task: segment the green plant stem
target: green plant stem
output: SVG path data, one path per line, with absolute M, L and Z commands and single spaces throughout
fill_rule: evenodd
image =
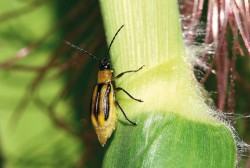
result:
M 180 57 L 184 54 L 184 46 L 182 41 L 180 24 L 176 1 L 166 1 L 162 2 L 158 1 L 125 1 L 113 2 L 109 0 L 108 2 L 101 1 L 102 9 L 109 9 L 104 11 L 104 19 L 105 27 L 112 25 L 107 31 L 108 43 L 111 40 L 114 34 L 121 25 L 125 25 L 123 29 L 119 34 L 111 51 L 111 55 L 118 57 L 113 62 L 114 66 L 118 64 L 117 70 L 121 71 L 130 68 L 140 67 L 144 63 L 149 67 L 157 65 L 160 63 L 164 63 L 173 58 Z
M 136 69 L 145 64 L 145 68 L 139 72 L 133 74 L 127 75 L 116 81 L 116 85 L 125 89 L 134 96 L 143 100 L 143 103 L 139 103 L 132 100 L 124 94 L 119 93 L 117 97 L 130 119 L 138 123 L 138 127 L 132 127 L 119 115 L 117 130 L 111 144 L 108 149 L 104 162 L 104 167 L 167 167 L 198 167 L 202 166 L 209 167 L 235 167 L 236 151 L 233 135 L 227 126 L 222 122 L 216 118 L 212 117 L 213 111 L 205 102 L 202 89 L 197 82 L 194 77 L 191 66 L 187 58 L 182 38 L 181 30 L 178 11 L 178 5 L 177 0 L 157 0 L 153 1 L 137 0 L 100 0 L 102 12 L 108 41 L 109 43 L 120 26 L 124 24 L 124 28 L 118 35 L 111 49 L 111 54 L 112 64 L 115 70 L 115 74 L 128 70 Z

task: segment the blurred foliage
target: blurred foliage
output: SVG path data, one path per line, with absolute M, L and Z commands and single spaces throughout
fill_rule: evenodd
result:
M 99 146 L 96 136 L 92 130 L 89 120 L 89 108 L 91 93 L 96 79 L 97 65 L 96 63 L 80 53 L 75 52 L 62 41 L 65 39 L 84 48 L 98 56 L 106 50 L 106 45 L 98 1 L 76 1 L 43 0 L 37 1 L 27 0 L 19 1 L 15 0 L 13 1 L 0 1 L 0 49 L 0 64 L 1 68 L 0 75 L 0 138 L 1 166 L 8 167 L 100 167 L 103 154 L 103 150 Z

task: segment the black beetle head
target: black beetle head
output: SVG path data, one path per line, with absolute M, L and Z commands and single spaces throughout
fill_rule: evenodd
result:
M 111 65 L 109 59 L 105 58 L 101 60 L 99 66 L 100 70 L 110 70 L 111 69 Z

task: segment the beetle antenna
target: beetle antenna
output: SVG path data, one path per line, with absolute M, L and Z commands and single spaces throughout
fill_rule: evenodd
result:
M 110 49 L 115 39 L 119 32 L 124 26 L 123 24 L 118 30 L 114 36 L 108 48 L 107 57 L 109 55 Z
M 65 43 L 70 46 L 78 50 L 79 50 L 93 58 L 99 61 L 102 61 L 100 59 L 95 56 L 91 54 L 87 51 L 73 44 L 66 40 L 64 40 L 64 44 Z

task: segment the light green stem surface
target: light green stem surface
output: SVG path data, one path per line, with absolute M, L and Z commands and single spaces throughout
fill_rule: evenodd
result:
M 211 167 L 222 168 L 226 167 L 230 168 L 235 166 L 236 158 L 236 149 L 233 135 L 228 127 L 223 123 L 210 115 L 214 112 L 207 105 L 200 87 L 196 81 L 192 71 L 192 67 L 188 61 L 183 42 L 179 16 L 177 0 L 156 0 L 152 1 L 144 0 L 100 0 L 101 7 L 108 41 L 109 43 L 121 25 L 125 25 L 115 40 L 111 50 L 111 54 L 112 64 L 115 70 L 116 75 L 123 71 L 136 69 L 145 64 L 144 69 L 139 72 L 126 75 L 115 82 L 117 86 L 122 87 L 134 96 L 143 100 L 145 102 L 141 103 L 132 100 L 126 95 L 122 93 L 117 93 L 117 99 L 130 119 L 137 122 L 138 126 L 131 126 L 119 112 L 118 126 L 111 144 L 107 145 L 107 152 L 102 166 L 106 167 Z

